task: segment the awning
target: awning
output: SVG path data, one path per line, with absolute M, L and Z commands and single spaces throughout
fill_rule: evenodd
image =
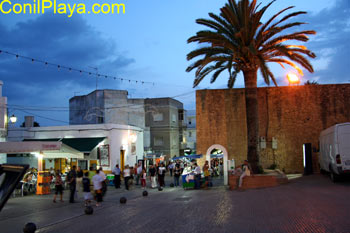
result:
M 211 153 L 210 158 L 223 158 L 223 154 L 212 154 Z
M 12 154 L 21 153 L 41 153 L 43 156 L 43 158 L 84 158 L 84 154 L 81 152 L 61 142 L 55 141 L 56 142 L 44 141 L 23 141 L 21 142 L 0 142 L 0 153 Z
M 40 139 L 24 139 L 24 141 L 48 141 L 55 142 L 59 141 L 66 145 L 79 151 L 85 153 L 89 153 L 101 142 L 106 138 L 104 137 L 94 137 L 92 138 L 66 138 L 60 139 L 60 138 Z
M 187 158 L 194 159 L 201 158 L 202 156 L 202 154 L 193 154 L 191 155 L 186 155 Z

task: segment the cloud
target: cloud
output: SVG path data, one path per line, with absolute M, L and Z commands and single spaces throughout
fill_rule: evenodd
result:
M 350 53 L 350 48 L 349 44 L 350 36 L 349 24 L 350 20 L 350 2 L 347 0 L 337 0 L 333 7 L 325 9 L 314 15 L 307 15 L 303 17 L 303 21 L 310 23 L 306 27 L 317 31 L 317 35 L 312 37 L 310 41 L 306 44 L 310 49 L 316 53 L 317 57 L 313 63 L 315 70 L 314 74 L 307 74 L 311 79 L 316 80 L 320 83 L 337 83 L 348 82 L 350 79 L 350 75 L 348 71 L 350 64 L 350 60 L 348 57 Z
M 127 69 L 129 65 L 135 62 L 134 59 L 126 57 L 118 52 L 118 47 L 114 40 L 106 38 L 101 33 L 91 26 L 79 15 L 71 18 L 62 15 L 44 14 L 34 19 L 17 23 L 13 28 L 8 28 L 4 25 L 0 23 L 0 33 L 1 49 L 46 61 L 75 68 L 93 71 L 88 66 L 98 67 L 100 73 L 111 74 L 117 74 Z M 0 56 L 0 79 L 4 81 L 4 95 L 8 97 L 9 104 L 32 105 L 63 106 L 68 106 L 68 101 L 77 91 L 81 95 L 94 90 L 96 81 L 95 77 L 87 75 L 81 75 L 77 72 L 71 72 L 36 62 L 20 58 L 17 59 L 13 56 L 2 53 Z M 99 88 L 112 88 L 117 89 L 119 84 L 115 80 L 103 78 L 99 83 Z M 60 115 L 68 121 L 68 113 Z

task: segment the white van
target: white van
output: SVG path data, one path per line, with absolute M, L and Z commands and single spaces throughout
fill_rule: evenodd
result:
M 346 174 L 350 174 L 350 123 L 343 123 L 341 124 L 337 124 L 321 132 L 319 140 L 320 142 L 320 148 L 319 161 L 321 172 L 325 171 L 330 173 L 330 176 L 333 182 L 336 182 L 339 176 Z

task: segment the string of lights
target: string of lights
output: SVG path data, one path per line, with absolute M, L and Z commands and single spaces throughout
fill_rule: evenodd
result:
M 59 112 L 78 111 L 83 111 L 87 109 L 83 108 L 74 108 L 54 106 L 34 106 L 14 105 L 8 104 L 5 106 L 0 106 L 0 108 L 8 108 L 12 110 L 23 110 L 36 111 Z M 105 110 L 117 109 L 124 108 L 142 108 L 145 106 L 142 104 L 128 104 L 126 105 L 121 105 L 103 108 Z M 187 96 L 194 93 L 195 91 L 194 89 L 193 91 L 180 94 L 175 96 L 169 97 L 170 98 L 177 98 Z
M 28 60 L 34 63 L 34 62 L 43 64 L 47 66 L 50 66 L 55 67 L 59 70 L 66 70 L 70 72 L 76 72 L 80 74 L 80 75 L 85 74 L 89 75 L 90 76 L 94 76 L 97 78 L 101 78 L 117 80 L 123 82 L 131 83 L 136 84 L 142 84 L 140 85 L 146 84 L 153 85 L 154 87 L 155 83 L 153 82 L 145 81 L 141 80 L 137 80 L 129 79 L 118 77 L 112 75 L 102 74 L 97 72 L 93 72 L 82 69 L 80 69 L 69 66 L 59 64 L 50 62 L 35 58 L 26 56 L 0 49 L 0 54 L 6 54 L 12 56 L 13 56 L 17 59 L 21 58 L 24 59 Z

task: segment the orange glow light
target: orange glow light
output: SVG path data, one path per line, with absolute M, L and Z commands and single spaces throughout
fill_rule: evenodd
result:
M 287 77 L 290 84 L 299 84 L 300 82 L 300 78 L 294 73 L 288 73 Z

